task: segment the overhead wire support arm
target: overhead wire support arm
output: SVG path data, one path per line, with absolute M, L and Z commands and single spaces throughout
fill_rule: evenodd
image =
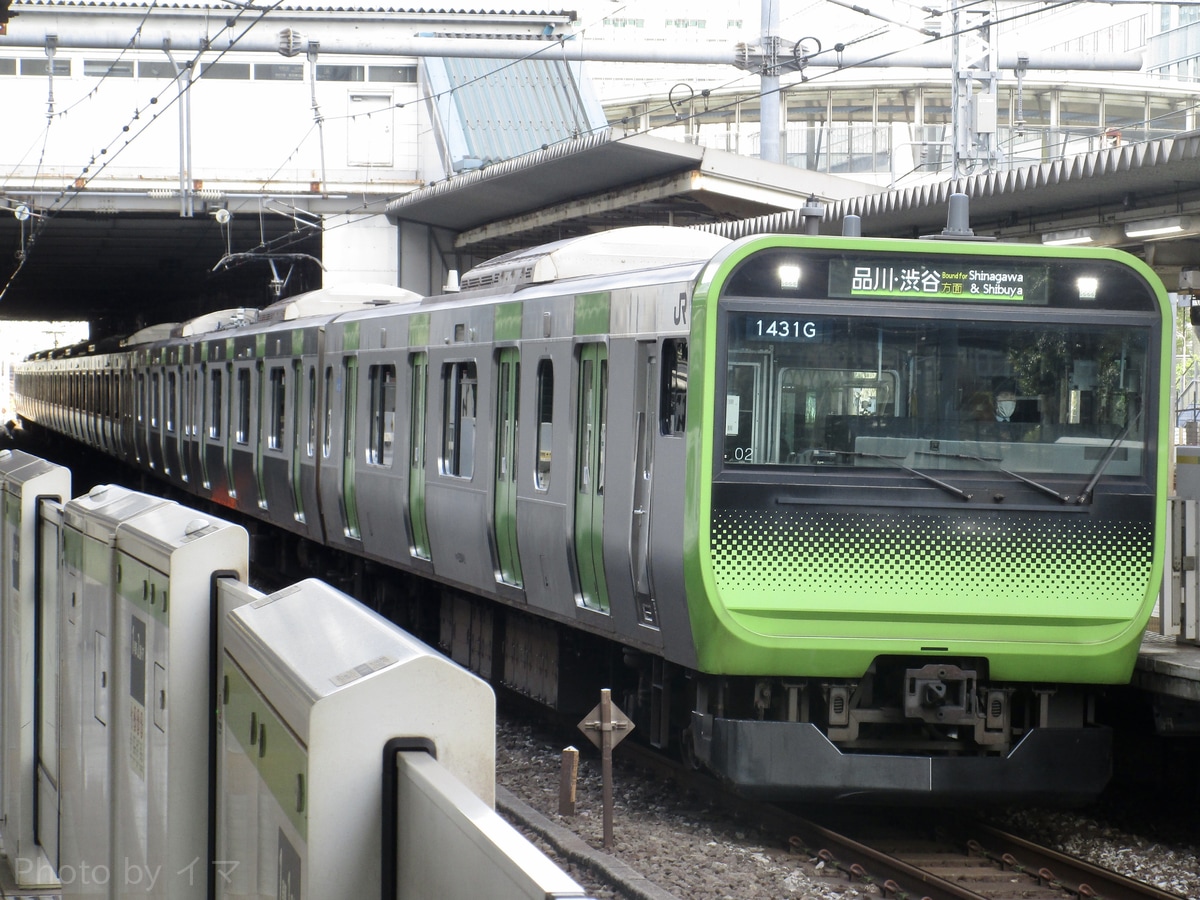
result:
M 315 263 L 322 271 L 326 271 L 322 261 L 309 254 L 303 253 L 274 253 L 253 251 L 235 253 L 228 253 L 217 262 L 211 271 L 216 272 L 250 262 L 268 261 L 274 269 L 276 260 L 288 260 L 294 262 L 306 261 Z

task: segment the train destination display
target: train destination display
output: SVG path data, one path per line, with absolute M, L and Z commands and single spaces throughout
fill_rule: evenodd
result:
M 1048 273 L 1046 266 L 991 265 L 974 258 L 965 266 L 960 259 L 912 262 L 871 259 L 859 260 L 830 260 L 829 269 L 829 297 L 850 299 L 886 297 L 915 299 L 1018 303 L 1043 306 L 1048 300 Z

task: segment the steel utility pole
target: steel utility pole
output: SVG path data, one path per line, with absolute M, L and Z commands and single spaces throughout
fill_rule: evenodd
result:
M 964 177 L 980 166 L 990 171 L 1000 159 L 996 139 L 998 110 L 998 53 L 993 41 L 993 26 L 998 17 L 996 0 L 985 5 L 980 24 L 974 27 L 967 19 L 981 17 L 979 12 L 968 12 L 955 0 L 950 0 L 951 12 L 953 70 L 952 95 L 952 150 L 953 174 L 955 178 Z M 979 93 L 974 92 L 975 82 L 981 83 Z
M 779 59 L 779 0 L 761 0 L 761 38 L 762 54 L 760 76 L 760 158 L 765 161 L 779 163 L 784 161 L 780 149 L 781 115 L 781 89 Z

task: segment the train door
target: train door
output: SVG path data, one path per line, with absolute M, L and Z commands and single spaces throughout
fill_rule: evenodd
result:
M 425 472 L 428 359 L 425 351 L 410 355 L 411 392 L 410 405 L 409 480 L 408 503 L 409 527 L 413 542 L 412 551 L 414 556 L 423 559 L 430 559 L 430 549 L 426 516 L 425 489 Z
M 574 544 L 581 602 L 584 607 L 607 613 L 609 606 L 603 560 L 603 510 L 605 466 L 608 363 L 607 348 L 603 343 L 581 345 L 579 358 L 578 405 L 578 428 L 576 438 L 576 484 Z
M 499 352 L 496 422 L 496 451 L 494 505 L 494 524 L 500 580 L 507 584 L 521 587 L 522 575 L 518 550 L 516 514 L 517 487 L 516 474 L 519 381 L 520 377 L 519 351 L 515 348 L 503 348 Z
M 356 408 L 358 363 L 356 358 L 347 356 L 343 359 L 342 370 L 344 409 L 342 467 L 342 490 L 340 496 L 342 507 L 344 528 L 346 537 L 357 540 L 361 538 L 355 487 Z
M 635 474 L 631 531 L 631 566 L 639 623 L 657 628 L 658 618 L 653 595 L 649 565 L 651 480 L 652 476 L 653 438 L 656 430 L 654 414 L 655 360 L 653 342 L 638 342 L 637 351 L 635 394 Z M 667 365 L 667 348 L 676 342 L 667 341 L 664 347 L 663 366 Z

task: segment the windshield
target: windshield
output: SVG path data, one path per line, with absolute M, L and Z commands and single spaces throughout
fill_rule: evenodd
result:
M 1146 417 L 1141 415 L 1150 329 L 1122 324 L 886 319 L 851 316 L 796 315 L 755 310 L 728 313 L 723 456 L 726 466 L 822 466 L 1013 471 L 1091 476 L 1103 460 L 1105 475 L 1142 475 Z

